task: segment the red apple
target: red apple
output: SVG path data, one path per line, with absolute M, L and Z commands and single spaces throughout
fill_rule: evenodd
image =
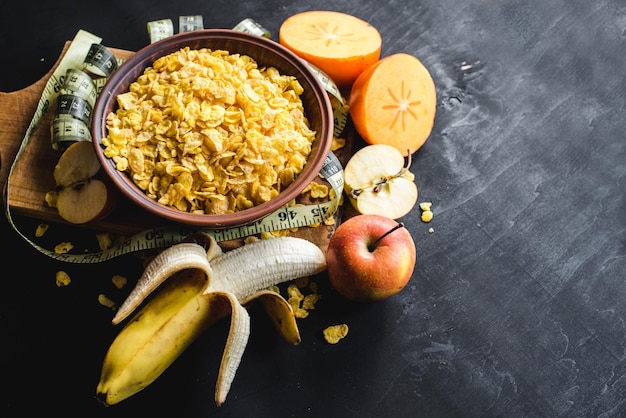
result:
M 361 302 L 372 302 L 382 300 L 394 295 L 404 288 L 412 276 L 416 260 L 416 247 L 410 232 L 400 223 L 390 218 L 374 214 L 360 214 L 350 218 L 340 225 L 331 236 L 326 255 L 328 276 L 331 284 L 336 291 L 350 300 Z

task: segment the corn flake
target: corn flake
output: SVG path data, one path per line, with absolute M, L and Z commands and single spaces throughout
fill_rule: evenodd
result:
M 431 221 L 433 217 L 433 213 L 431 209 L 432 205 L 432 202 L 420 202 L 419 206 L 422 212 L 421 215 L 421 220 L 426 223 L 430 222 Z
M 301 292 L 297 284 L 291 283 L 287 288 L 287 301 L 291 306 L 294 312 L 295 318 L 305 318 L 309 315 L 308 311 L 302 308 L 301 304 L 305 297 Z
M 300 301 L 304 299 L 304 296 L 300 290 L 300 289 L 296 283 L 291 283 L 287 288 L 287 294 L 289 298 L 294 298 Z
M 114 275 L 111 280 L 115 287 L 119 289 L 123 288 L 127 283 L 127 278 L 123 276 L 119 275 Z
M 330 148 L 331 151 L 335 151 L 344 147 L 346 143 L 346 142 L 345 138 L 337 138 L 333 137 Z
M 59 287 L 63 287 L 67 286 L 71 283 L 71 279 L 67 272 L 63 271 L 57 271 L 55 278 L 56 285 Z
M 58 193 L 55 191 L 47 191 L 45 195 L 45 201 L 49 208 L 56 208 L 58 197 Z
M 315 304 L 323 297 L 317 293 L 317 282 L 310 281 L 310 277 L 301 277 L 290 283 L 287 288 L 287 300 L 294 312 L 295 318 L 305 318 L 309 315 L 309 311 L 315 309 Z M 304 294 L 301 289 L 307 288 L 307 286 L 311 293 Z
M 323 334 L 326 341 L 330 344 L 337 344 L 339 341 L 347 336 L 349 329 L 347 324 L 342 324 L 338 325 L 333 325 L 329 326 L 323 330 Z
M 49 228 L 49 225 L 47 224 L 40 224 L 36 227 L 35 236 L 37 237 L 41 237 L 46 233 Z
M 302 309 L 308 310 L 312 310 L 315 309 L 315 304 L 321 299 L 321 295 L 317 293 L 312 293 L 305 296 L 303 301 L 302 302 Z
M 98 297 L 98 302 L 102 305 L 109 308 L 114 309 L 116 308 L 116 303 L 105 295 L 103 294 L 99 294 Z
M 74 245 L 69 242 L 64 242 L 57 244 L 54 249 L 55 253 L 58 254 L 63 254 L 68 253 L 72 248 L 73 250 L 73 246 Z

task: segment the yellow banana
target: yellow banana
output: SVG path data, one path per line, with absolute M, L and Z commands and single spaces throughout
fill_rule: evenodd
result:
M 207 281 L 206 275 L 200 270 L 190 269 L 178 272 L 135 316 L 121 331 L 115 339 L 106 354 L 97 391 L 99 399 L 109 405 L 115 404 L 145 388 L 167 369 L 174 361 L 201 333 L 220 319 L 228 314 L 229 307 L 218 299 L 202 293 Z
M 114 324 L 121 322 L 141 304 L 143 300 L 165 281 L 169 280 L 120 332 L 106 354 L 97 391 L 98 398 L 107 405 L 118 403 L 141 390 L 151 383 L 207 328 L 224 316 L 231 315 L 231 322 L 216 384 L 215 401 L 219 406 L 225 401 L 248 340 L 250 320 L 244 305 L 258 298 L 272 319 L 280 335 L 293 344 L 300 343 L 300 336 L 292 308 L 282 296 L 265 289 L 279 283 L 318 273 L 326 268 L 325 255 L 317 246 L 307 240 L 291 237 L 282 237 L 254 242 L 224 253 L 211 236 L 202 236 L 205 246 L 191 242 L 177 244 L 161 252 L 146 268 L 142 276 L 113 319 Z

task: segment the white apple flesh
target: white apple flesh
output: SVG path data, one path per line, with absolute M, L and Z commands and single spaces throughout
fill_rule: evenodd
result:
M 353 205 L 358 212 L 362 214 L 378 214 L 386 216 L 392 219 L 398 219 L 405 215 L 415 206 L 418 196 L 417 187 L 413 181 L 402 177 L 398 177 L 381 185 L 377 191 L 373 192 L 364 191 L 355 199 Z
M 330 239 L 327 251 L 327 273 L 331 284 L 338 293 L 351 300 L 358 302 L 376 302 L 390 297 L 401 291 L 409 281 L 413 273 L 416 261 L 416 247 L 410 232 L 400 223 L 381 215 L 357 215 L 348 219 L 337 228 Z
M 56 207 L 60 216 L 68 222 L 75 224 L 83 224 L 100 219 L 109 212 L 109 192 L 106 185 L 103 181 L 96 179 L 89 179 L 83 183 L 63 188 L 59 191 L 56 203 Z
M 361 214 L 377 214 L 393 219 L 397 219 L 407 214 L 415 206 L 418 196 L 418 188 L 414 181 L 414 176 L 408 169 L 410 162 L 405 166 L 404 156 L 393 146 L 383 144 L 367 145 L 357 151 L 348 161 L 344 170 L 344 177 L 345 189 L 350 202 L 356 211 Z
M 101 167 L 94 150 L 92 142 L 86 141 L 71 144 L 61 155 L 54 169 L 53 176 L 58 190 L 55 205 L 60 217 L 71 224 L 83 224 L 100 220 L 111 213 L 118 201 L 119 193 L 112 188 L 107 182 L 97 178 Z
M 56 185 L 60 187 L 68 187 L 75 183 L 84 181 L 93 177 L 97 174 L 101 167 L 92 143 L 88 141 L 82 141 L 71 144 L 61 155 L 54 168 L 53 175 Z

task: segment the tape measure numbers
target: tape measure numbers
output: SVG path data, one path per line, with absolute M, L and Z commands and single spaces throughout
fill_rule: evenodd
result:
M 91 133 L 88 127 L 93 91 L 99 92 L 106 81 L 119 64 L 107 48 L 100 45 L 101 39 L 81 29 L 76 35 L 58 66 L 46 84 L 37 108 L 9 171 L 8 178 L 50 105 L 57 99 L 55 116 L 50 125 L 52 148 L 61 150 L 71 142 L 86 140 L 91 140 Z M 320 170 L 320 175 L 330 184 L 334 192 L 330 200 L 322 203 L 285 207 L 251 224 L 216 230 L 172 225 L 144 230 L 108 250 L 87 254 L 58 254 L 40 246 L 19 230 L 12 219 L 9 204 L 10 181 L 5 184 L 5 214 L 13 229 L 34 248 L 51 258 L 61 261 L 75 263 L 98 263 L 126 254 L 138 251 L 162 248 L 179 243 L 192 233 L 203 232 L 210 234 L 219 242 L 242 238 L 260 233 L 297 228 L 324 223 L 336 213 L 343 191 L 343 167 L 331 150 Z M 330 94 L 334 96 L 334 107 L 345 109 L 345 103 L 331 79 L 321 76 L 320 80 Z M 150 35 L 162 36 L 170 30 L 167 20 L 148 23 Z M 261 26 L 248 19 L 237 26 L 242 29 L 265 33 Z M 81 68 L 101 78 L 89 78 L 93 85 L 82 75 L 88 75 Z M 337 117 L 335 117 L 335 132 L 337 132 Z
M 82 121 L 73 117 L 59 116 L 52 120 L 50 125 L 51 141 L 52 148 L 55 150 L 59 150 L 66 149 L 71 143 L 81 141 L 91 141 L 92 139 L 90 128 Z

